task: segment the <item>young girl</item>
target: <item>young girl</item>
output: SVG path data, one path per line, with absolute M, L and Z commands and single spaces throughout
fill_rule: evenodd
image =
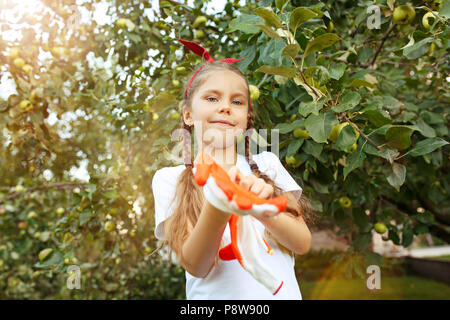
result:
M 250 137 L 245 135 L 245 156 L 236 152 L 237 137 L 244 131 L 253 128 L 254 112 L 250 100 L 249 85 L 244 75 L 227 60 L 215 61 L 210 58 L 208 52 L 200 47 L 203 51 L 192 51 L 207 58 L 208 63 L 195 73 L 186 89 L 182 108 L 181 127 L 192 133 L 193 127 L 196 139 L 201 142 L 196 158 L 203 151 L 212 156 L 229 174 L 234 182 L 237 176 L 240 185 L 263 198 L 269 198 L 284 194 L 289 201 L 286 211 L 279 214 L 276 219 L 269 217 L 256 217 L 258 226 L 274 252 L 269 256 L 262 247 L 261 254 L 265 263 L 284 284 L 276 295 L 272 295 L 265 287 L 244 270 L 237 260 L 225 261 L 218 258 L 219 249 L 231 243 L 228 222 L 231 215 L 216 208 L 204 199 L 202 188 L 195 183 L 192 170 L 197 160 L 193 161 L 191 153 L 191 140 L 189 134 L 184 139 L 185 164 L 173 167 L 167 167 L 157 170 L 153 178 L 152 185 L 155 203 L 155 236 L 169 245 L 170 255 L 173 251 L 186 272 L 186 299 L 302 299 L 294 269 L 294 254 L 304 254 L 310 249 L 311 235 L 306 223 L 311 220 L 313 213 L 308 201 L 302 194 L 302 189 L 289 174 L 274 153 L 265 151 L 255 155 L 250 154 Z

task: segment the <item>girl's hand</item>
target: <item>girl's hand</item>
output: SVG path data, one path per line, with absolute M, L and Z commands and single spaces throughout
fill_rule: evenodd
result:
M 250 191 L 254 193 L 261 198 L 265 199 L 270 198 L 273 194 L 274 190 L 272 186 L 264 181 L 262 178 L 257 178 L 255 175 L 251 174 L 245 177 L 235 165 L 229 169 L 228 174 L 230 176 L 231 180 L 237 183 L 245 189 Z

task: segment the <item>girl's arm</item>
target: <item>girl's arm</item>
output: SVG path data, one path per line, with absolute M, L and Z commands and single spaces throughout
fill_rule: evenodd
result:
M 265 225 L 265 226 L 281 244 L 292 251 L 297 254 L 304 254 L 309 251 L 311 243 L 311 233 L 302 217 L 296 218 L 292 217 L 288 212 L 282 212 L 275 218 L 267 218 L 255 217 Z
M 223 233 L 227 223 L 231 216 L 231 214 L 222 211 L 216 208 L 207 201 L 205 200 L 204 205 L 195 226 L 190 233 L 182 248 L 181 256 L 182 255 L 181 263 L 186 271 L 188 271 L 192 276 L 204 278 L 208 275 L 214 264 L 215 258 L 219 249 Z

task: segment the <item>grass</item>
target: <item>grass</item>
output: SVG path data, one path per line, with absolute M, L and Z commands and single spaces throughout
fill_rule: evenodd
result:
M 424 257 L 427 259 L 440 260 L 449 261 L 450 259 L 450 255 L 441 255 L 443 256 L 428 257 Z
M 375 293 L 370 293 L 366 286 L 366 279 L 335 279 L 319 281 L 308 281 L 299 279 L 299 286 L 304 300 L 373 300 L 377 299 L 388 300 L 398 300 L 431 299 L 450 300 L 450 286 L 435 280 L 409 275 L 400 277 L 390 276 L 381 277 L 381 288 Z

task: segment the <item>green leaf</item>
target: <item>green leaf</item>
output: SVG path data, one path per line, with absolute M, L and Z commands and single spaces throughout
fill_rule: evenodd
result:
M 388 111 L 375 109 L 376 110 L 371 109 L 373 110 L 367 110 L 362 113 L 375 127 L 380 127 L 386 124 L 392 123 L 393 121 L 390 117 L 389 113 L 386 112 Z
M 273 114 L 277 117 L 281 117 L 284 115 L 284 111 L 282 110 L 280 105 L 278 101 L 271 96 L 269 95 L 264 95 L 263 98 L 264 104 L 265 102 L 265 107 Z
M 344 73 L 346 68 L 346 64 L 342 63 L 338 63 L 336 64 L 332 64 L 329 70 L 330 77 L 336 80 L 338 80 L 342 77 Z
M 288 1 L 289 0 L 276 0 L 275 3 L 276 6 L 278 10 L 281 10 Z
M 400 186 L 404 183 L 406 176 L 406 168 L 404 165 L 394 162 L 391 167 L 392 169 L 391 173 L 387 176 L 387 180 L 391 186 L 393 186 L 397 191 L 398 193 L 400 190 Z
M 404 229 L 402 232 L 402 246 L 406 248 L 407 247 L 411 244 L 413 240 L 414 234 L 412 230 L 408 228 L 409 229 Z
M 413 126 L 408 126 L 394 125 L 396 126 L 392 126 L 387 130 L 386 135 L 385 135 L 389 145 L 399 150 L 402 150 L 407 148 L 411 145 L 411 141 L 410 138 L 413 131 L 417 129 L 417 127 Z
M 368 232 L 372 229 L 372 225 L 370 224 L 369 217 L 362 208 L 354 208 L 352 213 L 353 215 L 354 220 L 356 224 L 362 233 Z
M 388 234 L 388 238 L 390 241 L 391 239 L 393 243 L 397 245 L 400 245 L 400 239 L 398 235 L 397 230 L 394 226 L 393 228 L 390 228 Z
M 278 28 L 282 28 L 282 23 L 280 19 L 273 10 L 269 7 L 259 7 L 255 9 L 254 8 L 254 13 L 258 15 L 259 17 L 263 18 L 265 22 L 268 26 L 272 26 L 278 29 Z
M 431 138 L 436 137 L 436 133 L 434 129 L 421 119 L 418 119 L 415 124 L 417 127 L 419 132 L 424 136 L 428 138 Z
M 304 120 L 296 120 L 291 123 L 280 123 L 275 126 L 274 129 L 278 129 L 281 134 L 285 134 L 288 133 L 297 128 L 303 128 L 304 126 Z
M 354 170 L 362 166 L 364 161 L 366 157 L 365 153 L 358 149 L 355 149 L 350 155 L 347 159 L 346 161 L 346 165 L 343 170 L 344 177 L 344 181 L 345 180 L 349 173 Z
M 317 80 L 318 78 L 318 85 L 321 86 L 325 84 L 329 81 L 330 77 L 328 70 L 324 67 L 319 65 L 320 66 L 315 66 L 311 67 L 306 70 L 305 71 L 305 76 L 308 75 L 307 77 L 309 77 L 314 76 Z
M 361 98 L 360 94 L 358 92 L 350 91 L 345 91 L 341 99 L 341 101 L 337 107 L 333 107 L 333 111 L 336 112 L 343 112 L 351 109 L 355 107 L 359 102 Z
M 273 66 L 263 65 L 256 70 L 256 72 L 262 72 L 267 74 L 280 75 L 289 78 L 294 78 L 296 74 L 296 70 L 293 68 L 285 66 Z
M 90 220 L 93 215 L 92 209 L 88 208 L 85 208 L 80 214 L 80 226 L 84 225 L 84 224 Z
M 297 76 L 292 79 L 294 80 L 295 84 L 302 86 L 311 97 L 316 101 L 320 99 L 326 95 L 323 92 L 313 85 L 312 86 L 312 81 L 311 79 L 307 79 L 307 83 L 305 83 L 301 77 Z M 315 92 L 313 90 L 314 88 Z
M 62 253 L 56 250 L 53 250 L 49 257 L 46 258 L 46 260 L 39 262 L 34 265 L 34 267 L 39 268 L 45 268 L 62 265 L 64 261 L 64 257 Z
M 309 9 L 301 7 L 297 7 L 291 12 L 289 20 L 289 27 L 293 33 L 295 33 L 298 27 L 307 21 L 317 16 L 317 14 Z
M 447 19 L 450 19 L 450 1 L 446 0 L 444 0 L 443 2 L 442 0 L 441 8 L 439 12 L 439 15 Z
M 309 54 L 315 52 L 320 51 L 332 45 L 336 42 L 341 39 L 340 37 L 333 33 L 327 33 L 319 36 L 314 39 L 307 44 L 305 51 L 302 58 L 302 67 L 303 65 L 303 61 L 308 55 Z
M 356 142 L 356 136 L 354 128 L 350 125 L 348 125 L 343 128 L 342 129 L 338 138 L 336 141 L 336 146 L 339 150 L 346 151 Z
M 291 142 L 290 143 L 287 150 L 287 156 L 291 156 L 297 153 L 298 150 L 302 145 L 305 140 L 304 138 L 299 138 L 301 139 L 296 139 Z
M 371 144 L 367 143 L 364 147 L 364 152 L 370 154 L 381 157 L 387 160 L 392 164 L 393 163 L 395 158 L 399 155 L 399 151 L 398 150 L 389 148 L 385 146 L 381 147 L 381 151 L 372 146 Z
M 328 143 L 327 138 L 333 126 L 339 122 L 335 114 L 330 109 L 325 113 L 320 113 L 319 115 L 311 114 L 305 120 L 305 127 L 307 131 L 313 140 L 319 143 Z
M 298 43 L 294 43 L 296 44 L 290 44 L 285 47 L 282 52 L 282 56 L 290 57 L 294 60 L 300 50 L 300 47 Z
M 298 111 L 301 116 L 305 117 L 311 113 L 316 114 L 314 115 L 319 115 L 319 111 L 323 108 L 324 100 L 325 99 L 323 99 L 316 101 L 300 102 Z
M 433 38 L 426 38 L 414 44 L 403 49 L 403 55 L 409 59 L 411 60 L 419 58 L 427 52 L 429 48 L 429 43 L 433 42 Z
M 356 250 L 361 251 L 362 251 L 367 248 L 371 241 L 371 233 L 367 232 L 369 233 L 363 233 L 359 235 L 358 236 L 353 242 L 353 246 Z
M 350 87 L 361 87 L 372 88 L 376 87 L 376 84 L 368 82 L 368 81 L 361 79 L 356 78 L 358 79 L 353 79 L 349 85 L 347 86 Z
M 362 254 L 364 255 L 368 265 L 382 265 L 384 260 L 383 256 L 377 253 L 369 251 L 364 251 Z
M 434 221 L 434 217 L 432 213 L 428 211 L 424 211 L 426 212 L 416 214 L 411 217 L 414 218 L 414 219 L 426 225 L 429 225 L 433 224 Z
M 448 144 L 448 142 L 438 137 L 434 138 L 431 138 L 423 140 L 417 143 L 414 148 L 409 151 L 409 154 L 414 157 L 420 156 L 423 155 L 430 153 L 439 148 L 443 146 Z
M 270 38 L 277 39 L 281 41 L 282 41 L 282 39 L 278 33 L 274 31 L 271 27 L 264 25 L 256 25 Z
M 106 191 L 103 194 L 106 198 L 113 199 L 117 198 L 119 195 L 117 191 L 115 190 L 117 189 L 110 189 Z
M 305 141 L 305 144 L 302 149 L 306 154 L 309 154 L 320 160 L 320 156 L 322 152 L 323 148 L 323 145 L 320 143 L 318 143 L 309 139 Z
M 230 23 L 228 29 L 226 29 L 225 33 L 230 33 L 234 32 L 238 30 L 244 32 L 242 33 L 250 34 L 254 34 L 259 33 L 261 29 L 256 25 L 263 23 L 265 21 L 259 17 L 254 15 L 244 14 L 240 14 L 239 16 L 230 21 Z

